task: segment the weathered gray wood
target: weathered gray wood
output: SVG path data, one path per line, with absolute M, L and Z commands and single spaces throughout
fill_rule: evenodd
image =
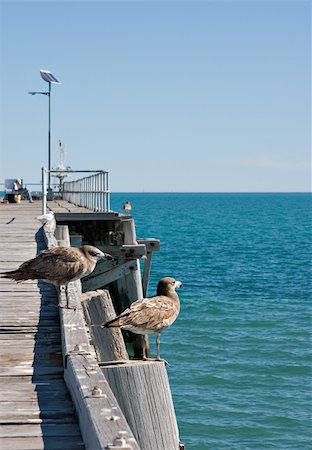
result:
M 55 237 L 58 242 L 58 245 L 67 247 L 70 245 L 70 241 L 69 230 L 67 225 L 57 225 L 56 228 L 55 233 Z
M 48 450 L 80 450 L 84 449 L 83 443 L 77 438 L 71 436 L 69 437 L 64 436 L 62 437 L 58 436 L 57 438 L 52 436 L 42 437 L 24 437 L 20 437 L 2 438 L 0 444 L 0 450 L 37 450 L 41 449 Z
M 113 364 L 105 365 L 102 369 L 110 383 L 132 429 L 140 441 L 140 447 L 145 450 L 175 450 L 179 448 L 178 430 L 171 397 L 166 370 L 163 363 L 155 362 L 130 361 L 123 364 Z M 138 242 L 136 237 L 134 221 L 131 217 L 127 216 L 122 217 L 117 214 L 112 217 L 81 212 L 73 209 L 71 214 L 55 213 L 62 221 L 93 220 L 116 220 L 114 231 L 117 239 L 105 243 L 105 251 L 109 252 L 108 248 L 112 243 L 111 252 L 118 260 L 118 264 L 123 264 L 122 269 L 126 269 L 124 273 L 120 273 L 121 269 L 112 267 L 107 274 L 102 275 L 99 266 L 87 280 L 83 280 L 85 290 L 99 288 L 114 282 L 114 301 L 120 312 L 136 300 L 143 297 L 142 283 L 139 263 L 137 259 L 147 252 L 146 264 L 144 270 L 144 292 L 146 296 L 150 268 L 152 251 L 159 249 L 159 242 Z M 76 405 L 79 413 L 82 432 L 88 447 L 98 449 L 100 434 L 94 431 L 94 421 L 90 419 L 90 414 L 95 414 L 96 419 L 100 418 L 97 412 L 98 406 L 90 405 L 90 412 L 85 406 L 84 400 L 87 396 L 82 394 L 90 380 L 92 373 L 97 374 L 98 367 L 92 355 L 74 354 L 67 355 L 67 367 L 65 371 L 65 377 L 68 385 L 73 392 L 73 396 L 77 396 Z M 139 341 L 136 345 L 135 356 L 142 356 L 143 337 L 137 336 Z M 96 317 L 97 306 L 91 314 Z M 118 241 L 119 236 L 123 237 L 123 242 Z M 87 360 L 90 365 L 88 371 Z M 100 240 L 97 246 L 101 246 Z M 105 394 L 108 392 L 105 386 Z
M 44 232 L 44 238 L 46 243 L 46 247 L 48 248 L 52 248 L 53 247 L 58 246 L 58 242 L 56 238 L 48 232 Z M 45 231 L 45 227 L 44 226 L 44 231 Z
M 89 277 L 83 281 L 83 290 L 86 292 L 91 290 L 93 291 L 102 288 L 107 285 L 119 279 L 131 274 L 132 271 L 137 267 L 137 263 L 135 261 L 131 260 L 118 265 L 107 271 L 103 273 L 99 273 L 96 268 L 94 275 Z
M 133 269 L 120 279 L 116 281 L 118 293 L 118 304 L 121 310 L 115 312 L 119 313 L 126 309 L 135 300 L 143 298 L 143 292 L 140 265 L 139 260 L 135 259 L 133 261 Z M 127 220 L 123 220 L 120 225 L 121 230 L 124 235 L 124 244 L 134 244 L 137 242 L 136 237 L 136 233 L 134 221 L 132 218 L 127 218 Z M 133 353 L 136 358 L 142 358 L 144 353 L 148 356 L 149 354 L 149 345 L 147 336 L 143 337 L 142 335 L 134 335 L 133 348 Z
M 59 424 L 55 425 L 50 423 L 45 425 L 36 424 L 32 426 L 26 425 L 22 425 L 18 428 L 21 433 L 21 436 L 27 437 L 46 436 L 57 438 L 61 429 L 62 435 L 70 437 L 75 436 L 79 436 L 80 434 L 79 430 L 77 425 L 71 424 Z M 0 438 L 7 438 L 15 435 L 17 430 L 15 425 L 6 424 L 8 425 L 0 425 Z
M 90 354 L 91 352 L 84 319 L 80 310 L 69 309 L 65 308 L 60 308 L 60 315 L 62 343 L 62 351 L 64 359 L 64 364 L 66 367 L 66 359 L 68 355 L 76 353 L 86 353 Z
M 179 434 L 165 365 L 163 362 L 149 361 L 131 361 L 122 365 L 109 365 L 101 367 L 106 378 L 141 448 L 145 450 L 157 450 L 161 449 L 172 450 L 177 450 L 179 447 Z
M 144 261 L 143 278 L 142 283 L 143 293 L 143 297 L 147 297 L 148 288 L 149 278 L 150 276 L 152 253 L 148 253 Z
M 144 244 L 146 248 L 146 256 L 144 259 L 143 278 L 142 282 L 143 292 L 143 296 L 145 297 L 147 296 L 150 273 L 152 260 L 152 252 L 161 250 L 160 249 L 160 241 L 156 239 L 152 238 L 146 238 L 142 239 L 138 239 L 138 243 L 140 244 Z
M 72 401 L 63 379 L 64 371 L 62 363 L 61 345 L 56 292 L 53 286 L 34 281 L 18 284 L 11 280 L 0 280 L 0 339 L 1 343 L 0 368 L 0 450 L 11 450 L 42 449 L 49 450 L 76 450 L 84 448 Z M 41 214 L 41 203 L 22 202 L 11 207 L 0 207 L 0 240 L 6 244 L 0 247 L 0 271 L 11 270 L 18 267 L 22 262 L 33 257 L 44 248 L 44 234 L 36 217 Z M 13 222 L 6 224 L 6 220 L 15 217 Z
M 83 439 L 87 450 L 101 450 L 111 443 L 121 429 L 128 431 L 130 439 L 133 439 L 133 449 L 139 449 L 134 439 L 131 431 L 121 412 L 105 378 L 97 364 L 96 359 L 91 350 L 80 301 L 81 292 L 75 288 L 74 283 L 70 283 L 68 287 L 73 287 L 71 291 L 58 290 L 60 301 L 63 307 L 60 308 L 60 316 L 62 336 L 62 347 L 65 369 L 64 375 L 66 383 L 76 407 Z M 69 245 L 69 235 L 64 228 L 65 245 Z M 65 295 L 68 300 L 61 299 Z M 69 307 L 77 305 L 75 309 Z M 100 387 L 101 391 L 97 392 Z
M 81 309 L 80 294 L 81 296 L 81 284 L 80 280 L 75 280 L 77 281 L 71 282 L 69 283 L 66 288 L 63 286 L 58 287 L 57 292 L 58 290 L 59 306 L 61 307 L 65 307 L 71 309 Z
M 67 366 L 65 373 L 65 379 L 75 403 L 79 416 L 80 427 L 84 440 L 85 445 L 87 450 L 95 450 L 107 448 L 108 444 L 113 442 L 113 440 L 121 430 L 127 432 L 127 439 L 134 450 L 140 448 L 137 443 L 111 390 L 103 374 L 92 356 L 88 355 L 75 355 L 68 357 Z
M 100 325 L 109 320 L 113 319 L 116 315 L 109 293 L 107 290 L 90 291 L 82 295 L 82 303 L 85 313 L 86 320 L 89 327 L 94 347 L 97 355 L 98 361 L 110 361 L 129 360 L 121 330 L 117 328 L 103 328 L 93 325 Z

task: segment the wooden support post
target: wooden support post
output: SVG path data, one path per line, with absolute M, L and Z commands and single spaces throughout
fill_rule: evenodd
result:
M 113 365 L 101 366 L 101 368 L 140 447 L 145 450 L 179 450 L 179 433 L 166 370 L 164 362 L 146 361 L 131 361 L 122 365 Z
M 121 310 L 116 312 L 119 313 L 127 308 L 133 301 L 143 298 L 143 294 L 141 274 L 139 261 L 136 258 L 133 262 L 133 270 L 121 279 L 117 280 L 118 300 L 118 305 Z M 124 236 L 124 244 L 136 244 L 137 242 L 134 220 L 130 218 L 121 222 L 121 230 Z M 146 355 L 149 356 L 149 347 L 148 338 L 141 335 L 134 335 L 133 349 L 134 353 L 134 357 L 141 359 L 143 356 L 143 348 L 146 347 Z
M 55 237 L 58 242 L 58 244 L 59 246 L 68 247 L 70 246 L 70 242 L 69 231 L 68 225 L 57 225 L 56 228 L 55 233 Z
M 81 298 L 86 320 L 90 330 L 92 341 L 96 351 L 97 357 L 99 362 L 127 360 L 129 359 L 126 349 L 121 330 L 118 328 L 104 328 L 93 326 L 102 324 L 109 320 L 113 319 L 116 315 L 109 292 L 105 290 L 98 290 L 96 291 L 92 291 L 82 294 Z
M 152 253 L 155 251 L 159 251 L 160 249 L 160 241 L 156 239 L 152 238 L 143 238 L 145 239 L 140 238 L 142 239 L 138 239 L 138 243 L 144 245 L 146 249 L 146 255 L 144 260 L 143 277 L 142 285 L 143 287 L 143 297 L 147 297 L 149 279 L 150 275 L 152 258 Z
M 151 263 L 152 253 L 148 253 L 144 262 L 143 279 L 142 285 L 143 289 L 143 296 L 146 297 L 147 297 L 148 285 L 151 267 Z

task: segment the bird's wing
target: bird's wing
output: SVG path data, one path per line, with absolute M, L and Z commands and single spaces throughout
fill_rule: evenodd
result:
M 30 271 L 36 274 L 36 278 L 56 280 L 62 279 L 63 280 L 68 280 L 81 274 L 84 269 L 83 259 L 79 257 L 78 253 L 71 251 L 74 249 L 66 248 L 67 252 L 61 247 L 56 247 L 49 250 L 44 251 L 35 258 L 22 264 L 20 269 L 24 271 Z
M 165 296 L 156 296 L 146 299 L 138 300 L 130 305 L 130 307 L 119 316 L 118 325 L 121 326 L 129 324 L 139 327 L 141 326 L 145 326 L 152 329 L 155 328 L 162 328 L 170 325 L 174 319 L 172 320 L 173 316 L 178 312 L 178 306 L 173 303 L 171 299 Z

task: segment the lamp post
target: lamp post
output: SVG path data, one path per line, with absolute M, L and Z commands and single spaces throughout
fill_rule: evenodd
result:
M 61 84 L 51 72 L 47 70 L 41 69 L 40 74 L 44 81 L 48 82 L 49 87 L 48 92 L 42 92 L 32 91 L 28 93 L 31 95 L 44 95 L 48 96 L 49 101 L 48 102 L 48 200 L 52 200 L 51 177 L 51 173 L 50 175 L 51 169 L 51 84 Z

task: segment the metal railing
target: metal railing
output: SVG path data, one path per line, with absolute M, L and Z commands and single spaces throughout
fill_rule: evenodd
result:
M 93 174 L 74 181 L 67 181 L 62 183 L 60 192 L 58 194 L 63 199 L 75 205 L 87 208 L 96 212 L 110 212 L 110 195 L 108 177 L 109 172 L 102 170 L 64 170 L 64 175 L 75 173 L 91 173 Z M 46 168 L 42 168 L 42 180 L 43 204 L 42 208 L 43 214 L 46 214 L 46 210 L 47 200 L 52 200 L 53 196 L 53 192 L 48 192 L 48 176 L 49 172 Z M 60 171 L 52 170 L 51 169 L 50 174 L 57 173 L 58 175 Z

